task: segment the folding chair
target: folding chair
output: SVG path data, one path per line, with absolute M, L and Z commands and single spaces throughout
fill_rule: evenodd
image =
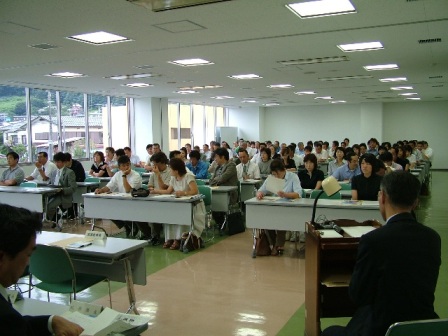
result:
M 441 336 L 448 335 L 448 319 L 433 319 L 429 320 L 420 320 L 403 322 L 399 322 L 391 325 L 386 332 L 386 336 Z

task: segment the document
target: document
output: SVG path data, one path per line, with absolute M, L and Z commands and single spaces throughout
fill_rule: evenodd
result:
M 323 230 L 318 230 L 321 237 L 322 238 L 342 238 L 343 236 L 334 230 L 332 229 L 321 229 Z M 345 230 L 345 227 L 344 228 Z
M 286 182 L 284 179 L 280 179 L 275 177 L 271 175 L 269 175 L 265 182 L 267 191 L 272 192 L 270 193 L 276 194 L 280 191 L 283 191 Z
M 367 226 L 359 226 L 347 227 L 343 227 L 344 232 L 350 236 L 353 237 L 360 237 L 365 234 L 375 229 L 375 227 L 366 225 Z

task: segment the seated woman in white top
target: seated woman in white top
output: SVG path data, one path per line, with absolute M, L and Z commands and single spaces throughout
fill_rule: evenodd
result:
M 193 196 L 198 194 L 198 189 L 194 175 L 188 174 L 183 160 L 179 158 L 172 158 L 170 161 L 171 175 L 172 175 L 168 189 L 164 190 L 160 189 L 155 189 L 150 192 L 152 194 L 170 194 L 174 193 L 176 197 Z M 164 226 L 165 242 L 162 248 L 169 248 L 172 250 L 179 250 L 181 238 L 183 233 L 190 231 L 190 225 L 183 225 L 165 224 Z M 194 217 L 193 233 L 199 238 L 205 226 L 205 207 L 202 201 L 195 206 Z M 188 223 L 191 219 L 186 217 L 185 222 Z
M 346 163 L 345 159 L 344 161 L 345 151 L 343 147 L 337 147 L 335 150 L 333 155 L 334 159 L 335 160 L 330 161 L 328 167 L 328 175 L 332 175 L 335 170 L 340 167 L 344 165 Z

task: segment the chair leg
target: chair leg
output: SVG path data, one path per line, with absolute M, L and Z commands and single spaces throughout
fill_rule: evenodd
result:
M 47 293 L 47 299 L 49 303 L 50 301 L 50 295 L 48 291 Z
M 110 305 L 111 310 L 112 308 L 112 304 L 111 293 L 110 280 L 108 277 L 106 280 L 108 284 L 109 299 Z

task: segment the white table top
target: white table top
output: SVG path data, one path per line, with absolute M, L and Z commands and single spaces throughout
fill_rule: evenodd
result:
M 59 188 L 45 187 L 36 187 L 38 188 L 30 187 L 32 188 L 28 187 L 8 186 L 0 186 L 0 192 L 15 193 L 27 193 L 40 194 L 55 193 L 57 192 Z
M 107 194 L 109 193 L 98 194 L 92 193 L 86 193 L 82 195 L 85 198 L 95 198 L 99 199 L 103 198 L 112 199 L 140 201 L 163 202 L 171 202 L 192 203 L 205 197 L 201 194 L 195 195 L 196 196 L 182 197 L 176 197 L 173 195 L 161 195 L 151 194 L 146 197 L 133 197 L 129 194 L 113 193 Z
M 227 193 L 234 190 L 236 190 L 239 188 L 236 186 L 213 186 L 211 187 L 212 193 L 218 192 L 216 193 Z
M 359 201 L 341 200 L 337 200 L 319 199 L 317 205 L 318 208 L 322 208 L 355 209 L 379 209 L 379 205 L 378 201 Z M 273 200 L 259 200 L 255 197 L 245 202 L 246 205 L 260 205 L 273 206 L 296 207 L 313 207 L 314 203 L 314 199 L 300 198 L 301 199 L 289 200 L 280 198 Z

